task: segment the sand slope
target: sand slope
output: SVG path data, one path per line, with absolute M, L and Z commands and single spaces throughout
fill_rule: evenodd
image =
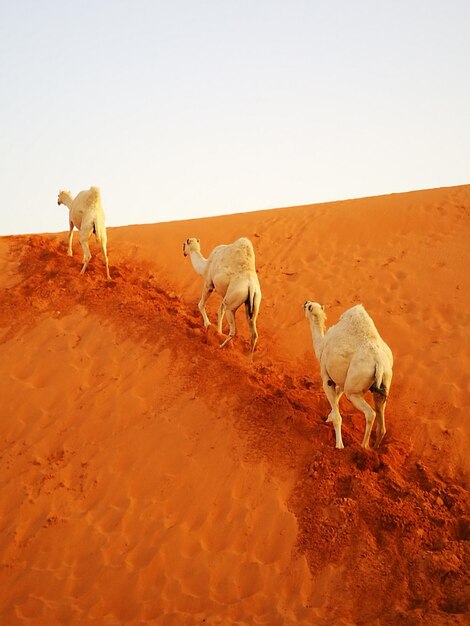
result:
M 98 248 L 85 275 L 81 277 L 79 241 L 74 242 L 75 257 L 66 257 L 66 234 L 0 238 L 0 395 L 2 402 L 0 449 L 2 483 L 0 553 L 0 624 L 243 624 L 396 625 L 467 623 L 470 591 L 469 403 L 468 354 L 470 185 L 366 199 L 191 221 L 108 229 L 112 282 L 107 282 Z M 386 415 L 388 431 L 380 453 L 360 450 L 365 419 L 342 401 L 344 451 L 335 451 L 333 428 L 323 421 L 329 410 L 323 393 L 302 306 L 305 299 L 322 301 L 332 324 L 347 307 L 362 301 L 395 354 L 394 378 Z M 221 352 L 216 331 L 205 334 L 197 305 L 202 283 L 182 254 L 183 239 L 199 236 L 203 252 L 243 235 L 253 239 L 263 296 L 258 326 L 260 337 L 253 363 L 248 356 L 248 334 L 242 310 L 237 313 L 239 336 Z M 208 302 L 209 315 L 214 321 L 219 300 L 215 294 Z

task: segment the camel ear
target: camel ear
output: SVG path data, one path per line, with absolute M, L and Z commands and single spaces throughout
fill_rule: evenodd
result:
M 200 241 L 198 237 L 197 239 L 197 243 L 200 243 Z
M 323 311 L 325 311 L 325 309 L 324 305 L 321 305 L 322 312 Z

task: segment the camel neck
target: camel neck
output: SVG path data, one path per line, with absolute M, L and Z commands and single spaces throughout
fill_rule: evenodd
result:
M 73 203 L 73 199 L 70 195 L 66 195 L 65 199 L 64 197 L 63 200 L 63 204 L 69 208 L 70 210 L 71 208 Z
M 320 326 L 311 319 L 309 321 L 312 336 L 314 351 L 318 361 L 320 358 L 323 346 L 323 341 L 324 333 Z
M 198 274 L 203 275 L 208 261 L 204 258 L 200 252 L 193 250 L 190 253 L 190 258 L 194 269 Z

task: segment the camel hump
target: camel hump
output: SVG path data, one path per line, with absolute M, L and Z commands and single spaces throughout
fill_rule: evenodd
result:
M 246 271 L 255 271 L 255 257 L 252 245 L 249 239 L 245 238 L 241 238 L 230 244 L 224 244 L 216 247 L 210 255 L 209 260 L 212 266 L 217 269 L 217 273 L 222 268 L 227 275 L 233 276 Z
M 234 253 L 243 267 L 253 270 L 255 269 L 255 254 L 253 246 L 251 241 L 247 237 L 243 237 L 236 240 L 232 246 Z
M 241 237 L 235 241 L 233 245 L 247 250 L 247 253 L 251 255 L 251 254 L 254 255 L 254 251 L 252 243 L 250 239 L 246 237 Z
M 365 309 L 362 304 L 358 304 L 345 311 L 341 316 L 337 326 L 346 329 L 352 335 L 377 339 L 381 338 L 372 319 Z
M 100 191 L 99 187 L 93 186 L 89 188 L 89 192 L 90 200 L 92 201 L 101 201 Z

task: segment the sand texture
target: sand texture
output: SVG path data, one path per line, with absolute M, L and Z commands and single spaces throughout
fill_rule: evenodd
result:
M 91 241 L 92 259 L 85 274 L 80 276 L 81 252 L 76 233 L 73 258 L 67 256 L 67 233 L 0 237 L 0 525 L 0 624 L 7 626 L 238 625 L 398 626 L 468 624 L 470 589 L 470 396 L 469 305 L 470 185 L 189 221 L 107 229 L 111 280 L 107 282 L 99 247 Z M 349 307 L 362 301 L 395 356 L 394 377 L 386 412 L 387 434 L 379 451 L 361 449 L 365 418 L 342 398 L 344 450 L 335 450 L 333 425 L 324 422 L 329 410 L 302 305 L 308 299 L 324 303 L 330 325 Z M 203 283 L 181 251 L 184 239 L 197 236 L 206 257 L 214 246 L 242 236 L 252 239 L 263 296 L 258 322 L 259 342 L 252 361 L 249 355 L 249 335 L 243 309 L 237 312 L 238 335 L 223 351 L 214 325 L 206 334 L 197 305 Z M 220 298 L 214 293 L 206 304 L 209 317 L 215 322 Z M 66 211 L 58 216 L 58 228 L 66 228 Z

